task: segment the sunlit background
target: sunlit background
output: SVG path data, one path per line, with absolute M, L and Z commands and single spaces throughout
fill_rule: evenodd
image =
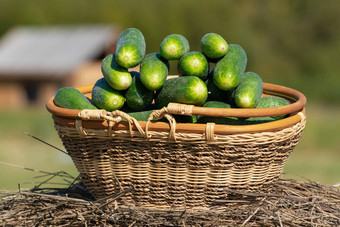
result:
M 143 32 L 147 45 L 147 53 L 158 52 L 160 44 L 164 37 L 172 33 L 182 34 L 189 39 L 191 50 L 199 51 L 200 37 L 209 32 L 218 33 L 230 43 L 240 44 L 248 54 L 247 71 L 253 71 L 259 74 L 264 81 L 294 88 L 305 94 L 307 98 L 307 125 L 303 136 L 287 162 L 282 177 L 314 181 L 329 185 L 340 185 L 340 66 L 339 62 L 340 44 L 340 0 L 331 0 L 321 3 L 317 0 L 301 1 L 289 0 L 285 1 L 245 0 L 240 1 L 212 0 L 207 1 L 201 0 L 146 0 L 142 1 L 132 0 L 71 0 L 0 0 L 0 184 L 0 188 L 6 189 L 29 188 L 43 180 L 42 175 L 64 171 L 74 176 L 78 174 L 69 157 L 56 149 L 33 138 L 33 136 L 59 148 L 64 149 L 54 128 L 50 114 L 45 110 L 45 103 L 61 86 L 80 86 L 94 83 L 100 76 L 100 61 L 105 55 L 113 52 L 117 35 L 123 30 L 129 27 L 136 27 Z M 176 73 L 176 62 L 171 62 L 171 74 Z

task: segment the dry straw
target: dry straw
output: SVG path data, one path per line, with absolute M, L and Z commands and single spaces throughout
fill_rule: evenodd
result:
M 286 180 L 280 179 L 264 191 L 254 192 L 226 189 L 227 196 L 215 202 L 215 204 L 203 210 L 196 210 L 188 209 L 176 210 L 171 207 L 167 210 L 154 208 L 137 207 L 132 204 L 118 205 L 116 199 L 131 191 L 127 190 L 112 195 L 104 200 L 91 201 L 78 198 L 83 197 L 82 192 L 77 185 L 64 191 L 60 197 L 61 190 L 53 191 L 49 190 L 49 194 L 26 192 L 9 193 L 0 191 L 0 221 L 3 226 L 340 226 L 340 191 L 333 187 L 324 186 L 313 182 L 300 182 L 293 180 Z

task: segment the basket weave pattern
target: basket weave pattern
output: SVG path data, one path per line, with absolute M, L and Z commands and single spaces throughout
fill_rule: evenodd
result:
M 278 131 L 223 135 L 211 134 L 208 130 L 211 125 L 207 125 L 207 131 L 203 134 L 168 132 L 120 130 L 102 129 L 81 129 L 81 122 L 76 123 L 79 127 L 69 127 L 57 124 L 54 125 L 86 185 L 96 198 L 102 198 L 133 186 L 133 191 L 124 195 L 123 200 L 132 202 L 137 205 L 164 206 L 182 205 L 191 206 L 203 206 L 211 204 L 217 199 L 225 197 L 227 192 L 224 188 L 251 190 L 256 190 L 265 185 L 273 182 L 278 178 L 289 155 L 298 142 L 305 125 L 305 116 L 301 114 L 301 121 L 291 126 Z

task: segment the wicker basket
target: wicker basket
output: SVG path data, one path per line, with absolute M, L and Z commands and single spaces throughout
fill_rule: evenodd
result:
M 307 101 L 303 94 L 291 88 L 265 83 L 264 87 L 265 95 L 276 95 L 291 100 L 291 104 L 286 106 L 262 109 L 230 109 L 208 108 L 172 103 L 168 107 L 154 111 L 147 122 L 137 121 L 121 111 L 116 111 L 109 113 L 103 110 L 73 110 L 65 109 L 55 106 L 52 97 L 47 104 L 48 111 L 52 113 L 56 128 L 67 150 L 87 187 L 97 199 L 105 197 L 133 186 L 133 190 L 125 194 L 122 200 L 140 206 L 172 207 L 190 206 L 196 207 L 209 206 L 217 199 L 225 197 L 227 193 L 225 188 L 249 190 L 256 190 L 275 181 L 280 175 L 287 158 L 298 142 L 304 128 L 306 119 L 304 107 Z M 289 113 L 289 117 L 269 123 L 239 126 L 231 125 L 176 123 L 171 114 L 193 115 L 250 117 L 259 116 L 275 116 Z M 90 96 L 92 86 L 77 88 L 82 92 Z M 169 122 L 155 122 L 151 119 L 165 117 Z

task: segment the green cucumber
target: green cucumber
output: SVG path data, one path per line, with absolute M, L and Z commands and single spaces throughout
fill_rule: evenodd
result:
M 71 87 L 64 87 L 59 89 L 56 93 L 54 97 L 54 104 L 62 108 L 71 109 L 76 109 L 80 110 L 87 109 L 97 109 L 85 95 L 75 88 Z
M 188 41 L 183 35 L 177 34 L 171 34 L 164 38 L 160 45 L 160 53 L 162 57 L 168 60 L 178 60 L 186 53 L 190 50 L 189 42 Z
M 127 112 L 126 112 L 128 115 L 134 118 L 138 121 L 147 121 L 149 117 L 152 113 L 154 110 L 155 109 L 152 109 L 148 110 L 141 111 L 133 112 L 135 111 Z M 167 121 L 163 118 L 158 120 L 153 119 L 153 121 Z
M 214 83 L 212 78 L 211 78 L 206 81 L 205 82 L 206 85 L 208 90 L 208 96 L 207 101 L 217 101 L 228 102 L 228 101 L 231 97 L 231 93 L 233 93 L 229 91 L 225 91 L 218 88 Z
M 168 75 L 169 68 L 169 64 L 168 60 L 165 60 L 160 54 L 156 53 L 151 53 L 146 56 L 143 60 L 141 64 L 140 71 L 140 78 L 145 87 L 151 91 L 159 90 L 163 85 Z
M 149 117 L 154 110 L 145 110 L 147 111 L 142 111 L 134 112 L 126 113 L 130 116 L 134 118 L 138 121 L 147 121 Z
M 195 115 L 190 116 L 182 115 L 172 115 L 175 119 L 177 123 L 197 123 L 197 116 Z M 163 119 L 162 121 L 164 121 Z
M 222 90 L 228 91 L 233 89 L 237 87 L 241 80 L 246 67 L 247 62 L 247 58 L 246 53 L 240 45 L 236 44 L 231 44 L 228 46 L 228 50 L 226 54 L 222 59 L 217 62 L 214 70 L 213 77 L 214 82 L 217 87 Z
M 238 119 L 238 121 L 237 125 L 247 125 L 258 124 L 271 122 L 275 120 L 273 117 L 248 117 L 250 118 L 246 118 Z
M 212 68 L 208 74 L 208 78 L 206 79 L 211 79 L 213 81 L 212 77 L 213 78 L 214 69 L 216 68 Z M 209 68 L 210 68 L 210 67 L 209 66 Z
M 105 78 L 100 78 L 102 79 L 97 80 L 92 90 L 92 100 L 95 105 L 99 108 L 104 109 L 108 111 L 113 111 L 119 109 L 124 105 L 125 99 L 123 94 L 119 91 L 114 89 L 106 82 Z
M 249 125 L 265 123 L 271 122 L 275 120 L 274 118 L 270 117 L 253 117 L 245 119 L 240 119 L 232 117 L 214 117 L 200 116 L 202 117 L 198 118 L 197 123 L 212 123 L 228 125 Z
M 125 30 L 119 35 L 119 36 L 117 40 L 116 47 L 116 54 L 115 56 L 117 61 L 119 65 L 125 68 L 131 68 L 136 66 L 141 62 L 145 55 L 146 47 L 145 39 L 141 31 L 135 28 L 129 28 Z
M 115 58 L 115 55 L 111 54 L 105 57 L 102 62 L 101 66 L 101 70 L 104 77 L 107 82 L 113 89 L 118 90 L 125 90 L 130 86 L 132 81 L 132 77 L 128 70 L 120 66 L 117 62 Z
M 136 111 L 129 107 L 126 103 L 126 101 L 124 105 L 121 109 L 120 107 L 120 110 L 127 113 L 135 112 L 139 112 L 141 111 Z M 157 109 L 155 103 L 153 103 L 150 105 L 144 110 L 142 111 L 153 110 Z
M 228 49 L 228 45 L 224 38 L 219 35 L 215 33 L 207 33 L 202 37 L 200 45 L 201 45 L 201 49 L 202 53 L 210 59 L 218 59 L 222 57 L 227 53 Z
M 231 108 L 230 104 L 224 102 L 218 101 L 209 101 L 205 103 L 204 103 L 203 107 L 221 108 Z
M 131 109 L 126 103 L 125 101 L 124 105 L 118 110 L 125 112 L 126 113 L 134 112 L 135 111 Z
M 208 76 L 209 70 L 209 64 L 206 58 L 202 53 L 194 51 L 185 54 L 181 57 L 178 63 L 178 69 L 179 75 L 184 76 L 194 76 L 198 77 L 203 80 L 206 80 Z
M 129 73 L 130 73 L 132 78 L 136 76 L 140 76 L 140 73 L 136 71 L 129 71 Z
M 290 103 L 289 101 L 280 97 L 272 96 L 268 96 L 266 97 L 262 97 L 259 102 L 257 106 L 257 108 L 269 108 L 282 106 L 289 105 Z M 278 120 L 283 118 L 287 115 L 282 115 L 278 116 L 272 116 L 273 119 Z
M 217 117 L 203 116 L 199 116 L 197 122 L 200 123 L 207 123 L 226 124 L 236 124 L 237 122 L 237 118 L 231 117 Z M 220 108 L 231 108 L 231 106 L 227 103 L 226 103 L 219 101 L 207 101 L 203 106 L 203 107 Z
M 269 108 L 282 106 L 289 105 L 290 103 L 289 101 L 283 98 L 275 96 L 266 96 L 261 98 L 259 104 L 258 102 L 257 108 Z
M 199 106 L 204 104 L 207 98 L 207 88 L 205 84 L 202 80 L 197 77 L 193 76 L 186 76 L 182 77 L 174 78 L 166 80 L 155 101 L 157 108 L 161 108 L 168 105 L 171 101 L 172 102 L 187 104 L 191 104 Z
M 260 76 L 253 72 L 245 72 L 242 80 L 237 88 L 236 88 L 234 96 L 234 100 L 236 105 L 241 108 L 253 108 L 257 106 L 261 98 L 263 91 L 263 82 Z
M 136 75 L 135 75 L 132 80 L 132 84 L 131 85 L 127 90 L 125 94 L 126 103 L 132 110 L 136 111 L 140 111 L 144 110 L 149 106 L 150 106 L 153 100 L 153 96 L 154 92 L 146 88 L 141 81 L 140 76 Z

